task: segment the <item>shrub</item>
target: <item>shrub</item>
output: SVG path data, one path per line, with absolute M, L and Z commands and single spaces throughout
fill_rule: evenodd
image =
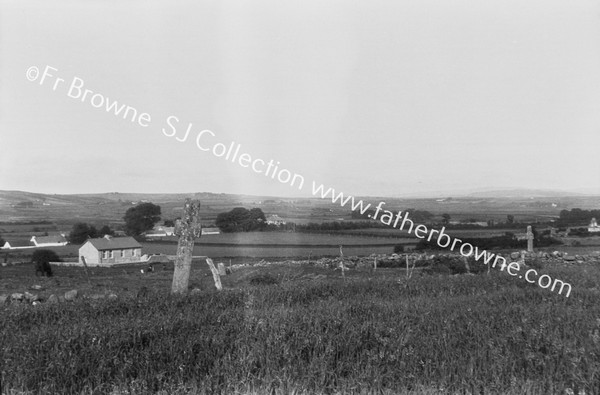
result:
M 394 246 L 394 250 L 393 250 L 396 254 L 404 252 L 404 245 L 400 244 L 398 244 Z
M 60 257 L 54 252 L 55 251 L 42 249 L 43 250 L 36 250 L 32 255 L 32 261 L 35 265 L 35 270 L 36 276 L 40 274 L 48 277 L 52 277 L 52 270 L 51 266 L 49 262 L 59 262 L 61 261 Z

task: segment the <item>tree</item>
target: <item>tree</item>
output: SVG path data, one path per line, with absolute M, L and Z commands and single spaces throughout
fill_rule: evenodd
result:
M 113 236 L 114 236 L 114 232 L 108 225 L 104 225 L 97 233 L 98 238 L 99 237 L 102 237 L 106 235 Z
M 242 207 L 237 207 L 228 212 L 218 214 L 215 222 L 216 226 L 220 228 L 221 231 L 226 233 L 233 232 L 242 232 L 247 231 L 262 230 L 266 228 L 266 217 L 260 208 L 256 208 L 249 210 Z
M 513 224 L 514 222 L 514 216 L 509 214 L 508 216 L 507 214 L 507 224 Z
M 175 226 L 175 222 L 172 220 L 164 220 L 163 223 L 164 226 L 167 227 L 173 227 Z
M 259 221 L 266 221 L 266 218 L 263 212 L 260 208 L 254 208 L 249 211 L 251 221 L 252 220 Z
M 52 277 L 52 270 L 50 262 L 60 262 L 61 260 L 59 256 L 55 252 L 51 250 L 42 249 L 40 250 L 36 250 L 32 255 L 32 263 L 35 263 L 36 276 L 39 274 L 44 275 L 48 277 Z
M 75 244 L 81 244 L 85 242 L 88 238 L 92 238 L 97 237 L 98 233 L 95 227 L 86 223 L 80 223 L 73 224 L 73 227 L 68 237 L 70 243 Z
M 445 213 L 442 216 L 442 223 L 446 225 L 449 223 L 450 219 L 451 218 L 449 214 Z
M 142 203 L 128 209 L 123 218 L 125 222 L 125 233 L 132 236 L 136 236 L 146 231 L 152 229 L 157 222 L 160 221 L 161 211 L 160 206 L 147 202 L 149 203 Z
M 404 252 L 404 245 L 400 244 L 396 244 L 398 245 L 395 245 L 393 250 L 396 254 Z

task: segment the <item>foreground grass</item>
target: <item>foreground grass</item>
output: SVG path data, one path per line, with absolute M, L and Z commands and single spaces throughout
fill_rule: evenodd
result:
M 336 393 L 561 393 L 568 389 L 600 394 L 600 295 L 597 290 L 599 270 L 591 267 L 585 272 L 555 271 L 552 277 L 570 279 L 575 290 L 569 299 L 504 276 L 415 277 L 407 287 L 397 284 L 395 279 L 372 281 L 365 277 L 349 278 L 347 282 L 334 278 L 310 281 L 290 281 L 268 286 L 251 286 L 219 293 L 207 292 L 187 297 L 171 297 L 158 292 L 145 299 L 126 298 L 94 301 L 81 300 L 71 304 L 1 307 L 2 388 L 43 393 Z

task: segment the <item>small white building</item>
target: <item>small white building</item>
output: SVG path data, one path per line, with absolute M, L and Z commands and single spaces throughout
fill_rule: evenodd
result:
M 266 221 L 268 225 L 275 225 L 277 226 L 286 224 L 286 221 L 282 219 L 282 218 L 275 214 L 273 215 L 271 215 L 266 218 Z
M 151 230 L 144 232 L 143 235 L 145 237 L 152 238 L 172 236 L 174 235 L 174 227 L 158 226 Z
M 220 234 L 220 230 L 217 226 L 216 228 L 210 227 L 204 228 L 203 226 L 201 235 L 209 235 Z
M 114 237 L 107 235 L 101 238 L 88 239 L 79 249 L 79 264 L 83 264 L 83 258 L 87 265 L 96 266 L 111 266 L 115 264 L 141 262 L 142 260 L 142 246 L 132 237 Z
M 600 232 L 600 227 L 597 223 L 596 219 L 594 218 L 592 218 L 589 226 L 588 227 L 588 232 L 593 233 L 595 233 Z
M 15 240 L 11 241 L 5 241 L 4 245 L 0 248 L 3 250 L 13 250 L 20 249 L 35 248 L 35 244 L 34 246 L 30 241 L 22 241 Z
M 174 227 L 159 226 L 157 229 L 157 230 L 165 233 L 167 237 L 168 236 L 173 236 L 174 234 Z
M 60 246 L 64 246 L 68 244 L 68 242 L 63 234 L 59 235 L 51 236 L 34 236 L 29 240 L 37 247 L 45 247 Z

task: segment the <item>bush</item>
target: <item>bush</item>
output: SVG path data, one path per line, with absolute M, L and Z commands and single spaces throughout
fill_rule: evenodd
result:
M 42 249 L 42 250 L 35 250 L 32 256 L 32 261 L 35 265 L 35 270 L 36 276 L 40 274 L 48 277 L 52 277 L 52 270 L 50 262 L 59 262 L 61 261 L 60 257 L 54 252 L 55 251 Z
M 248 210 L 243 207 L 237 207 L 225 213 L 219 213 L 215 221 L 216 226 L 224 233 L 240 232 L 259 231 L 265 230 L 267 226 L 266 221 L 266 217 L 260 208 L 255 208 Z
M 400 244 L 398 244 L 394 246 L 394 253 L 399 254 L 404 252 L 404 245 Z

